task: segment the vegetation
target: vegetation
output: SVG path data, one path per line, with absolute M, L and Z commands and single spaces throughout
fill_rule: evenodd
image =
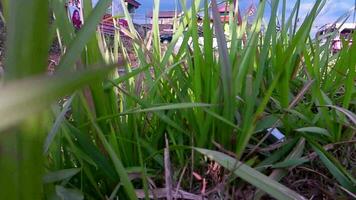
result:
M 152 34 L 142 39 L 137 33 L 126 9 L 125 16 L 129 23 L 129 30 L 117 30 L 112 47 L 96 27 L 111 1 L 101 0 L 93 10 L 90 0 L 84 0 L 85 23 L 81 30 L 75 31 L 67 18 L 63 1 L 21 0 L 14 1 L 2 0 L 7 30 L 5 69 L 5 79 L 0 91 L 0 199 L 109 199 L 166 198 L 181 197 L 193 199 L 204 195 L 221 199 L 245 198 L 238 191 L 246 191 L 246 199 L 260 199 L 266 194 L 277 199 L 306 199 L 280 181 L 294 169 L 319 159 L 327 177 L 334 181 L 335 197 L 355 198 L 356 188 L 353 167 L 342 162 L 329 151 L 339 145 L 351 145 L 351 153 L 355 150 L 356 110 L 355 80 L 356 76 L 356 42 L 349 46 L 344 40 L 344 48 L 336 54 L 330 53 L 331 38 L 324 43 L 310 37 L 312 24 L 325 4 L 325 0 L 317 0 L 311 12 L 298 24 L 299 0 L 290 15 L 286 15 L 286 0 L 260 1 L 253 24 L 247 24 L 246 16 L 238 26 L 237 7 L 230 3 L 228 28 L 225 34 L 217 9 L 216 0 L 212 0 L 211 8 L 207 1 L 196 0 L 190 9 L 181 1 L 184 14 L 178 21 L 172 43 L 161 47 L 158 26 L 159 0 L 155 0 Z M 59 38 L 62 56 L 55 75 L 50 77 L 46 75 L 48 53 L 51 43 L 55 38 Z M 120 37 L 124 32 L 132 39 L 138 66 L 134 68 Z M 267 128 L 277 128 L 287 137 L 277 144 L 270 145 L 265 139 L 272 133 Z M 197 15 L 200 11 L 204 12 L 203 23 L 203 44 L 199 41 Z M 116 67 L 119 56 L 123 64 L 124 74 L 118 74 Z M 262 19 L 266 7 L 270 7 L 271 15 L 267 23 Z M 282 6 L 282 17 L 277 16 L 278 6 Z M 212 27 L 208 9 L 212 9 L 213 25 Z M 49 23 L 48 13 L 53 14 L 54 21 Z M 217 41 L 219 48 L 213 49 L 214 37 Z M 184 41 L 177 48 L 176 43 L 181 37 Z M 277 32 L 277 20 L 281 26 Z

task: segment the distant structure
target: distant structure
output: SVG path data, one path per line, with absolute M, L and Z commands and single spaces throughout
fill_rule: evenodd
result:
M 172 35 L 173 33 L 173 26 L 176 15 L 176 12 L 174 11 L 160 11 L 158 17 L 159 30 L 161 35 Z M 153 23 L 153 12 L 149 12 L 146 17 L 147 17 L 148 20 L 146 25 L 145 26 L 150 30 Z
M 131 13 L 135 13 L 135 10 L 140 7 L 141 4 L 137 1 L 135 0 L 125 0 L 125 1 L 127 5 L 128 11 Z
M 221 22 L 229 22 L 229 12 L 230 14 L 229 9 L 230 11 L 229 7 L 229 4 L 227 3 L 223 3 L 219 5 L 218 6 L 218 11 L 220 15 Z
M 158 18 L 159 24 L 173 24 L 176 13 L 175 11 L 160 11 L 159 14 Z M 153 18 L 153 12 L 149 12 L 147 15 L 148 20 L 149 18 L 149 23 L 152 24 Z
M 122 9 L 121 5 L 121 1 L 119 0 L 112 0 L 112 4 L 111 5 L 107 11 L 107 14 L 111 14 L 115 15 L 121 12 L 123 12 Z M 125 0 L 126 5 L 129 12 L 130 13 L 134 13 L 137 8 L 141 5 L 138 1 L 134 0 Z M 91 0 L 93 6 L 96 6 L 99 1 L 100 0 Z M 74 0 L 70 0 L 68 1 L 72 1 Z M 78 0 L 76 1 L 81 1 L 79 0 Z
M 218 5 L 218 11 L 220 15 L 221 22 L 223 23 L 227 23 L 229 22 L 230 10 L 230 4 L 227 2 L 223 2 Z M 246 14 L 249 18 L 250 17 L 254 15 L 256 11 L 256 6 L 253 1 L 251 1 L 248 8 L 247 7 Z M 241 15 L 240 8 L 238 8 L 238 17 L 237 15 L 238 23 L 240 24 L 242 23 L 242 19 Z M 234 7 L 236 3 L 236 0 L 234 0 L 233 3 Z
M 121 15 L 123 15 L 121 5 L 119 1 L 116 2 L 118 2 L 116 5 L 112 4 L 111 9 L 109 8 L 107 13 L 104 15 L 103 19 L 100 24 L 100 28 L 102 32 L 106 35 L 114 35 L 115 33 L 115 27 L 113 19 L 114 16 L 112 15 L 119 11 L 120 16 Z M 138 1 L 134 0 L 125 0 L 126 5 L 129 12 L 132 16 L 135 13 L 136 9 L 140 7 L 141 4 Z M 122 18 L 117 20 L 118 24 L 117 25 L 121 27 L 128 28 L 128 23 L 126 19 Z M 118 8 L 115 8 L 115 6 L 118 6 Z M 116 9 L 117 11 L 114 10 Z
M 172 39 L 173 33 L 173 29 L 175 20 L 178 20 L 179 16 L 177 12 L 175 11 L 160 11 L 158 15 L 158 22 L 161 42 L 166 43 L 170 42 Z M 146 24 L 141 25 L 145 31 L 146 35 L 152 28 L 153 20 L 153 12 L 148 12 L 146 15 Z
M 124 14 L 122 5 L 120 0 L 112 0 L 111 4 L 103 17 L 99 27 L 105 35 L 114 35 L 115 31 L 115 27 L 113 18 L 119 17 L 117 26 L 122 27 L 128 27 L 127 19 L 121 18 Z M 81 28 L 84 21 L 83 18 L 83 11 L 82 9 L 84 0 L 65 0 L 65 6 L 67 10 L 69 19 L 71 20 L 75 29 L 78 30 Z M 137 8 L 139 8 L 141 4 L 135 0 L 125 0 L 125 2 L 128 12 L 133 16 Z M 100 0 L 91 0 L 92 6 L 95 7 Z
M 165 42 L 168 41 L 169 43 L 172 38 L 175 20 L 179 20 L 185 14 L 182 12 L 178 12 L 169 10 L 171 11 L 160 11 L 158 15 L 158 21 L 160 34 L 161 38 L 161 42 Z M 225 28 L 226 28 L 229 21 L 230 11 L 230 3 L 225 1 L 218 4 L 218 10 L 220 17 L 221 22 L 223 23 Z M 148 12 L 146 15 L 146 19 L 145 24 L 141 24 L 146 35 L 152 28 L 153 20 L 153 12 Z M 246 11 L 246 15 L 249 17 L 254 15 L 256 11 L 256 7 L 252 0 L 249 6 Z M 199 36 L 201 37 L 203 33 L 202 30 L 202 26 L 203 16 L 200 15 L 203 13 L 198 13 L 197 16 L 198 22 L 197 20 L 198 26 Z M 238 24 L 242 24 L 242 19 L 241 15 L 240 8 L 238 8 L 239 11 L 235 17 L 237 17 Z M 209 10 L 209 17 L 212 24 L 214 21 L 211 10 Z M 232 4 L 236 6 L 237 0 L 232 0 Z M 235 15 L 235 13 L 232 14 Z
M 356 30 L 356 23 L 336 23 L 332 24 L 327 24 L 323 26 L 317 31 L 316 36 L 317 39 L 324 43 L 328 40 L 331 39 L 331 48 L 334 53 L 335 53 L 341 50 L 343 46 L 342 45 L 342 40 L 348 41 L 349 45 L 351 45 L 353 41 L 352 40 L 352 35 Z

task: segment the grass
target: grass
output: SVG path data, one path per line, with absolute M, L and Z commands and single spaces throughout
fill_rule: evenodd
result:
M 128 29 L 117 30 L 111 44 L 96 27 L 109 4 L 110 0 L 103 0 L 93 9 L 89 0 L 84 0 L 85 25 L 76 33 L 68 20 L 62 1 L 19 0 L 15 1 L 2 0 L 3 10 L 7 31 L 5 67 L 5 79 L 0 92 L 0 173 L 0 199 L 106 199 L 137 199 L 139 189 L 146 199 L 161 188 L 177 188 L 191 195 L 200 193 L 202 183 L 193 179 L 193 172 L 203 174 L 208 182 L 206 190 L 222 199 L 229 197 L 236 198 L 229 188 L 245 190 L 257 199 L 266 193 L 277 199 L 306 199 L 302 195 L 281 184 L 281 180 L 288 175 L 288 171 L 312 162 L 309 152 L 315 152 L 327 170 L 326 175 L 335 181 L 336 197 L 351 197 L 356 191 L 355 179 L 351 171 L 324 147 L 337 143 L 353 143 L 356 129 L 355 100 L 356 59 L 352 55 L 356 55 L 356 44 L 346 45 L 337 55 L 330 52 L 331 39 L 324 43 L 311 38 L 310 34 L 313 23 L 325 4 L 324 0 L 316 1 L 310 13 L 297 25 L 300 1 L 296 3 L 290 15 L 286 11 L 286 1 L 261 2 L 258 6 L 253 24 L 249 24 L 244 16 L 238 20 L 238 7 L 228 6 L 230 18 L 228 24 L 221 24 L 216 1 L 197 1 L 188 9 L 182 0 L 183 17 L 176 21 L 172 42 L 165 46 L 161 44 L 158 26 L 159 0 L 155 0 L 153 15 L 153 31 L 145 38 L 141 38 L 135 29 L 127 9 L 123 11 L 129 23 Z M 51 41 L 56 38 L 60 41 L 62 56 L 55 75 L 51 77 L 45 76 L 48 53 Z M 264 151 L 259 150 L 273 147 L 265 141 L 271 127 L 277 127 L 287 138 L 279 147 Z M 131 60 L 120 36 L 124 32 L 133 42 L 133 53 L 137 60 Z M 210 164 L 215 163 L 222 167 L 217 173 L 217 181 L 207 172 Z M 119 56 L 123 58 L 124 74 L 119 74 L 115 67 Z M 271 18 L 264 23 L 263 14 L 267 6 L 271 7 Z M 197 14 L 205 12 L 202 28 L 197 25 Z M 159 194 L 171 199 L 179 192 L 175 190 Z M 203 29 L 203 44 L 199 40 L 198 29 Z M 169 142 L 169 160 L 164 150 L 168 149 L 165 137 Z M 283 8 L 281 21 L 278 12 L 279 6 Z M 52 14 L 53 22 L 49 23 L 48 13 Z M 215 38 L 218 45 L 217 49 L 212 48 Z M 175 45 L 181 37 L 183 43 L 179 46 Z M 213 25 L 208 10 L 212 9 Z M 248 190 L 248 183 L 257 189 Z M 277 32 L 277 20 L 282 28 Z M 173 171 L 166 170 L 170 163 Z

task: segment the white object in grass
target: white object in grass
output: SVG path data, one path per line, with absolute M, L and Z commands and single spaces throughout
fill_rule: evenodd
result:
M 269 130 L 267 131 L 272 133 L 270 134 L 278 140 L 276 141 L 280 141 L 279 142 L 284 140 L 285 139 L 285 135 L 278 130 L 277 128 L 273 128 L 273 129 L 271 128 L 266 129 Z

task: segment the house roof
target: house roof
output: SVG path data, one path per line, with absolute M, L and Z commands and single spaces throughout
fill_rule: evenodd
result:
M 138 8 L 141 4 L 135 0 L 125 0 L 127 3 L 132 5 L 136 8 Z
M 340 31 L 346 29 L 356 29 L 356 23 L 336 23 L 336 26 Z
M 320 28 L 318 32 L 327 31 L 325 30 L 331 29 L 329 30 L 338 29 L 340 31 L 341 31 L 345 29 L 356 29 L 356 23 L 338 23 L 334 24 L 326 24 Z
M 175 11 L 160 11 L 159 14 L 159 18 L 174 18 L 175 16 Z M 153 18 L 153 12 L 148 12 L 147 15 L 147 17 L 152 18 Z

